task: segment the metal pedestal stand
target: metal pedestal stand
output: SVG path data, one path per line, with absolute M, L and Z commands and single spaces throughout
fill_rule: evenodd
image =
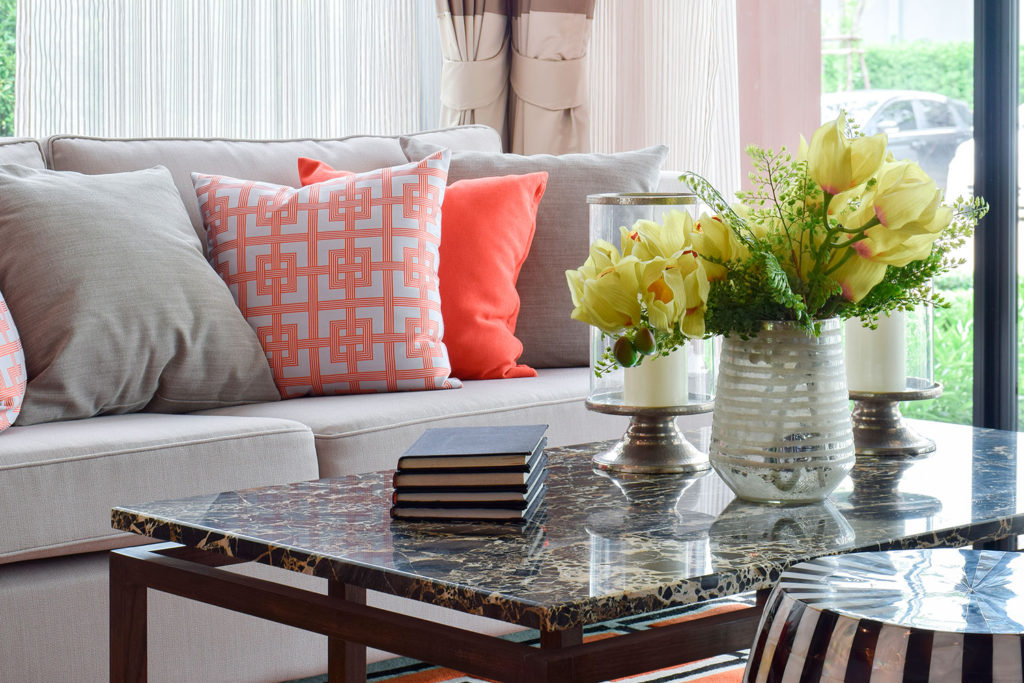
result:
M 676 416 L 709 413 L 714 405 L 708 396 L 691 396 L 691 400 L 698 400 L 687 405 L 658 407 L 640 407 L 623 405 L 620 397 L 603 396 L 585 401 L 587 408 L 594 411 L 609 414 L 631 416 L 631 421 L 622 439 L 611 448 L 594 456 L 593 461 L 597 468 L 613 472 L 639 474 L 695 473 L 709 469 L 710 465 L 707 454 L 700 451 L 688 441 L 675 424 Z
M 908 378 L 906 390 L 894 392 L 875 392 L 849 391 L 850 399 L 855 402 L 852 416 L 855 451 L 858 455 L 887 456 L 914 456 L 935 452 L 936 446 L 932 440 L 917 433 L 903 423 L 899 402 L 937 398 L 942 394 L 942 384 L 918 378 Z

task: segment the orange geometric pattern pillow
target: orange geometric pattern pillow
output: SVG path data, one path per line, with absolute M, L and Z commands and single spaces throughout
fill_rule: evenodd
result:
M 440 248 L 440 290 L 445 327 L 444 342 L 450 357 L 453 373 L 462 379 L 499 379 L 536 376 L 536 370 L 517 362 L 524 347 L 515 334 L 520 304 L 516 283 L 521 268 L 529 252 L 535 230 L 537 209 L 544 193 L 548 177 L 546 171 L 527 174 L 461 180 L 448 186 L 443 203 L 443 233 Z M 302 185 L 348 176 L 348 172 L 334 169 L 324 162 L 300 157 L 297 164 Z
M 0 432 L 11 426 L 18 416 L 25 393 L 27 381 L 27 374 L 24 353 L 13 319 L 1 293 L 0 296 Z
M 229 287 L 243 315 L 257 332 L 282 397 L 454 388 L 461 384 L 452 377 L 443 335 L 437 272 L 443 200 L 449 156 L 445 150 L 418 162 L 348 176 L 300 188 L 193 173 L 193 181 L 208 237 L 210 262 Z

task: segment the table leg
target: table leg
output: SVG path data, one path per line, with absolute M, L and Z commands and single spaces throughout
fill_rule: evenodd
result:
M 582 626 L 569 629 L 556 631 L 544 629 L 540 629 L 540 646 L 542 649 L 571 647 L 582 643 L 582 639 L 583 630 Z
M 109 630 L 110 644 L 109 679 L 111 683 L 144 683 L 147 679 L 147 587 L 135 579 L 133 567 L 129 560 L 115 553 L 111 553 L 109 564 Z
M 328 641 L 328 683 L 366 683 L 366 647 L 360 644 L 329 636 Z M 366 589 L 335 581 L 329 581 L 328 590 L 329 597 L 362 605 L 366 605 Z
M 977 550 L 1018 551 L 1017 536 L 1011 536 L 1002 539 L 978 542 L 973 544 L 973 548 Z

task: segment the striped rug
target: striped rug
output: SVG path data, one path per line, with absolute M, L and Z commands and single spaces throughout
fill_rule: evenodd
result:
M 753 594 L 691 606 L 675 607 L 639 617 L 633 617 L 604 622 L 584 627 L 584 642 L 677 623 L 747 607 L 754 604 Z M 748 652 L 743 650 L 699 661 L 616 680 L 625 683 L 735 683 L 740 682 Z M 476 678 L 451 669 L 436 666 L 408 658 L 395 658 L 368 665 L 367 681 L 397 683 L 488 683 L 489 679 Z M 535 645 L 539 642 L 538 631 L 527 630 L 504 636 L 509 640 Z M 326 683 L 326 675 L 288 682 L 293 683 Z

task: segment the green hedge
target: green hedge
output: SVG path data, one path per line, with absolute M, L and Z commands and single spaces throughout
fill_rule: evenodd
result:
M 973 106 L 973 42 L 933 42 L 915 41 L 881 45 L 864 45 L 866 63 L 871 89 L 910 89 L 934 92 L 961 100 Z M 846 58 L 842 55 L 823 55 L 822 92 L 834 92 L 846 89 Z M 864 88 L 858 59 L 853 55 L 853 89 Z M 1021 82 L 1024 87 L 1024 69 L 1021 71 Z M 1024 59 L 1024 45 L 1020 53 Z M 1022 89 L 1022 102 L 1024 102 L 1024 88 Z
M 14 108 L 15 56 L 16 46 L 15 42 L 16 0 L 0 0 L 0 136 L 12 136 L 14 132 Z

